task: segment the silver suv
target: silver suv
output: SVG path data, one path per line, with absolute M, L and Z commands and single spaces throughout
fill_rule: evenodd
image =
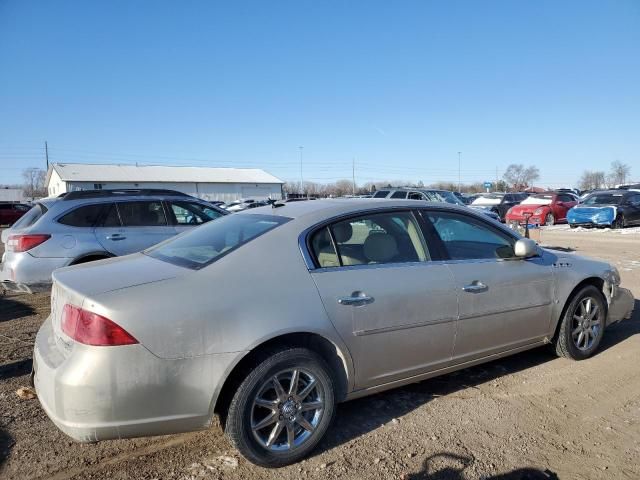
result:
M 189 228 L 226 215 L 225 211 L 197 198 L 176 191 L 152 189 L 148 190 L 91 190 L 70 192 L 56 198 L 42 199 L 9 229 L 1 233 L 5 249 L 0 267 L 0 285 L 8 290 L 32 293 L 50 288 L 52 272 L 57 268 L 137 252 L 171 237 Z

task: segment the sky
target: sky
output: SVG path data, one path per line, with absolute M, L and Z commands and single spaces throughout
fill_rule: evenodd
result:
M 306 181 L 330 182 L 355 175 L 357 183 L 397 179 L 417 182 L 458 181 L 458 151 L 462 183 L 494 180 L 512 163 L 538 166 L 542 175 L 537 184 L 552 187 L 575 186 L 583 170 L 607 170 L 614 159 L 631 165 L 633 179 L 640 179 L 640 0 L 583 1 L 561 0 L 514 1 L 239 1 L 44 1 L 0 0 L 0 184 L 20 182 L 24 167 L 45 167 L 44 142 L 48 141 L 50 162 L 123 163 L 259 167 L 285 180 L 299 180 L 301 172 Z

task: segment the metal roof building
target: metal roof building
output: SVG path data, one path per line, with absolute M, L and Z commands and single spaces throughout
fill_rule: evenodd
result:
M 282 187 L 283 181 L 261 169 L 247 168 L 222 168 L 179 166 L 97 164 L 53 163 L 47 173 L 46 185 L 49 196 L 55 196 L 69 191 L 97 189 L 146 188 L 160 188 L 180 191 L 207 200 L 217 200 L 228 202 L 244 198 L 268 199 L 282 199 Z

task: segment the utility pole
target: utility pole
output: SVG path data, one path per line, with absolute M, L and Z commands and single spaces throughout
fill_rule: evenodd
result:
M 353 157 L 352 162 L 352 171 L 353 189 L 353 196 L 355 196 L 356 192 L 355 172 L 355 157 Z
M 49 168 L 49 167 L 48 146 L 47 141 L 45 141 L 45 150 L 46 162 L 47 172 Z
M 458 152 L 458 191 L 460 194 L 461 190 L 461 152 Z
M 303 197 L 304 191 L 303 170 L 303 146 L 299 146 L 300 158 L 300 180 L 301 182 L 300 187 L 300 191 L 301 197 Z

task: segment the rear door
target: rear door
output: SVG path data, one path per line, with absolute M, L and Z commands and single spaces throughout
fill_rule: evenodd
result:
M 347 345 L 355 361 L 356 388 L 366 388 L 402 379 L 448 365 L 451 361 L 457 305 L 457 299 L 452 276 L 446 266 L 433 261 L 417 219 L 411 211 L 390 211 L 383 213 L 364 214 L 340 221 L 319 229 L 311 235 L 311 248 L 318 265 L 311 273 L 330 319 Z
M 547 333 L 550 325 L 553 293 L 552 268 L 544 258 L 516 259 L 514 255 L 515 238 L 498 228 L 472 216 L 457 212 L 441 211 L 424 211 L 424 216 L 428 220 L 427 227 L 441 244 L 448 257 L 445 263 L 453 275 L 459 302 L 459 317 L 454 350 L 454 362 L 460 363 L 533 343 L 543 338 Z
M 625 217 L 628 224 L 636 225 L 640 224 L 640 193 L 636 193 L 629 196 L 626 201 L 625 212 Z
M 144 200 L 142 201 L 123 201 L 113 204 L 101 226 L 95 229 L 95 233 L 98 240 L 107 251 L 119 256 L 141 251 L 176 234 L 174 226 L 169 224 L 162 200 Z

